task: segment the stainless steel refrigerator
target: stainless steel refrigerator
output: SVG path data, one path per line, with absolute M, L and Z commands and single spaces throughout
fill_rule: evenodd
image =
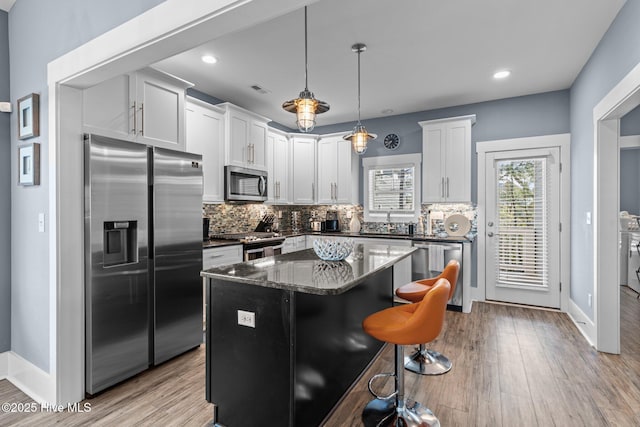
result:
M 202 340 L 202 282 L 200 276 L 202 261 L 202 172 L 200 155 L 152 147 L 95 135 L 85 135 L 85 267 L 86 393 L 94 394 L 133 375 L 201 344 Z

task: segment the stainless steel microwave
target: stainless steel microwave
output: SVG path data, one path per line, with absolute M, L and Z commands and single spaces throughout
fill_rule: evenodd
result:
M 267 201 L 267 182 L 268 177 L 266 171 L 252 169 L 235 166 L 225 166 L 225 201 Z

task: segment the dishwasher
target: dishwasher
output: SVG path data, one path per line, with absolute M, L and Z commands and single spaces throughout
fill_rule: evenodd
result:
M 463 243 L 437 242 L 413 241 L 413 246 L 419 249 L 412 254 L 411 262 L 412 264 L 412 281 L 435 277 L 441 274 L 444 267 L 450 260 L 454 259 L 458 261 L 460 265 L 460 269 L 454 294 L 448 302 L 447 309 L 454 311 L 462 311 L 463 301 L 463 277 L 464 273 L 463 260 Z

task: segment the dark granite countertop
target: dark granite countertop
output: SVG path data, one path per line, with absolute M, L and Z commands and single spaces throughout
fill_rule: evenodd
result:
M 203 241 L 203 249 L 213 248 L 220 247 L 238 245 L 242 245 L 242 243 L 238 241 L 231 240 L 215 239 L 211 239 Z
M 431 242 L 467 243 L 470 243 L 474 241 L 463 236 L 457 237 L 452 236 L 444 237 L 439 237 L 435 235 L 410 234 L 384 233 L 371 233 L 331 232 L 321 232 L 301 231 L 299 232 L 285 231 L 280 234 L 284 237 L 291 237 L 311 235 L 312 236 L 334 236 L 358 238 L 379 238 L 405 240 Z M 203 241 L 203 249 L 242 244 L 238 241 L 213 239 Z
M 316 232 L 306 231 L 294 233 L 289 231 L 281 234 L 286 237 L 292 237 L 301 235 L 324 236 L 336 236 L 358 238 L 379 238 L 404 240 L 421 241 L 446 242 L 465 243 L 469 243 L 473 241 L 463 236 L 457 237 L 453 236 L 441 237 L 434 235 L 412 234 L 384 233 L 377 233 L 373 232 L 369 233 L 363 232 L 354 233 L 350 232 Z
M 417 249 L 412 247 L 372 244 L 356 244 L 351 254 L 344 261 L 322 261 L 311 248 L 294 252 L 206 270 L 201 273 L 203 277 L 273 288 L 290 290 L 298 292 L 321 295 L 338 295 L 354 287 L 371 275 L 391 266 L 409 255 Z

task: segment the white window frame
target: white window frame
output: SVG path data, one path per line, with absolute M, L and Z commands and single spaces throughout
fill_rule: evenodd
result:
M 376 222 L 387 223 L 387 215 L 382 213 L 371 213 L 369 210 L 369 171 L 372 169 L 405 167 L 414 167 L 414 180 L 413 199 L 415 203 L 413 214 L 401 214 L 397 212 L 391 212 L 390 217 L 390 222 L 417 222 L 421 213 L 421 181 L 422 183 L 421 173 L 422 155 L 417 153 L 415 154 L 409 154 L 388 156 L 368 157 L 362 159 L 363 174 L 364 214 L 364 220 L 367 222 Z

